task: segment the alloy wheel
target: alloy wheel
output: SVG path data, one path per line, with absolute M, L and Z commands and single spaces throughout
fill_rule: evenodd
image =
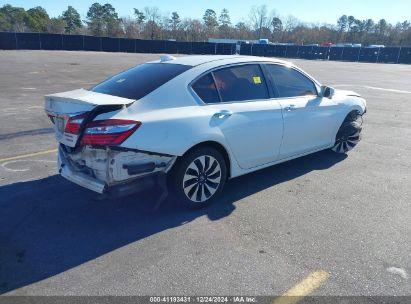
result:
M 342 136 L 336 140 L 335 144 L 332 148 L 333 151 L 339 153 L 344 153 L 349 151 L 354 148 L 355 144 L 356 146 L 360 140 L 360 130 L 358 130 L 358 131 L 351 135 L 347 136 Z
M 218 188 L 221 182 L 221 168 L 219 163 L 213 156 L 207 155 L 203 155 L 193 160 L 187 168 L 184 175 L 183 182 L 183 186 L 184 192 L 188 199 L 194 202 L 204 202 L 210 199 L 214 195 Z

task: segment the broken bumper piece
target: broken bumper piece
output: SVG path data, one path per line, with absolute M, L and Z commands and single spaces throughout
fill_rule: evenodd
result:
M 73 172 L 69 165 L 62 163 L 60 167 L 60 172 L 61 176 L 62 176 L 68 180 L 80 186 L 81 186 L 98 193 L 103 194 L 106 187 L 105 183 L 95 179 L 81 172 Z
M 176 158 L 172 156 L 168 156 L 145 152 L 125 150 L 112 150 L 108 147 L 96 149 L 88 146 L 80 148 L 80 150 L 75 152 L 68 152 L 64 146 L 60 145 L 59 149 L 58 158 L 59 171 L 62 176 L 68 180 L 78 185 L 98 193 L 114 197 L 125 196 L 148 188 L 157 185 L 165 189 L 166 173 L 170 169 Z

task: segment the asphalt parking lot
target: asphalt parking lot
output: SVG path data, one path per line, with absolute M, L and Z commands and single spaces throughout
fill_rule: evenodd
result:
M 364 120 L 363 141 L 345 157 L 324 151 L 250 174 L 230 181 L 221 202 L 203 210 L 190 211 L 169 200 L 156 205 L 156 190 L 115 201 L 100 201 L 91 193 L 64 180 L 56 174 L 55 152 L 56 144 L 48 120 L 43 110 L 43 95 L 82 87 L 87 88 L 112 74 L 147 60 L 156 59 L 159 55 L 141 54 L 47 51 L 0 51 L 0 294 L 21 295 L 280 295 L 314 273 L 328 273 L 313 291 L 313 295 L 411 295 L 411 65 L 402 65 L 292 60 L 324 84 L 359 92 L 368 100 L 368 112 Z

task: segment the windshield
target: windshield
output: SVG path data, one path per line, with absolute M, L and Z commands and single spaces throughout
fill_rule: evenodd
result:
M 120 73 L 98 84 L 91 89 L 91 91 L 116 96 L 131 99 L 140 99 L 175 77 L 191 68 L 191 66 L 178 64 L 156 63 L 145 63 L 147 64 L 142 64 Z

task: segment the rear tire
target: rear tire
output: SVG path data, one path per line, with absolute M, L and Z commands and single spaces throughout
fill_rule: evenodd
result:
M 362 118 L 359 112 L 351 112 L 346 118 L 340 127 L 337 133 L 334 146 L 330 149 L 337 153 L 346 153 L 352 149 L 358 144 L 361 139 L 362 123 Z
M 196 209 L 205 207 L 213 203 L 218 197 L 222 191 L 227 178 L 227 165 L 221 153 L 216 149 L 209 147 L 203 147 L 189 152 L 177 161 L 169 175 L 169 186 L 172 193 L 178 201 L 187 207 Z

